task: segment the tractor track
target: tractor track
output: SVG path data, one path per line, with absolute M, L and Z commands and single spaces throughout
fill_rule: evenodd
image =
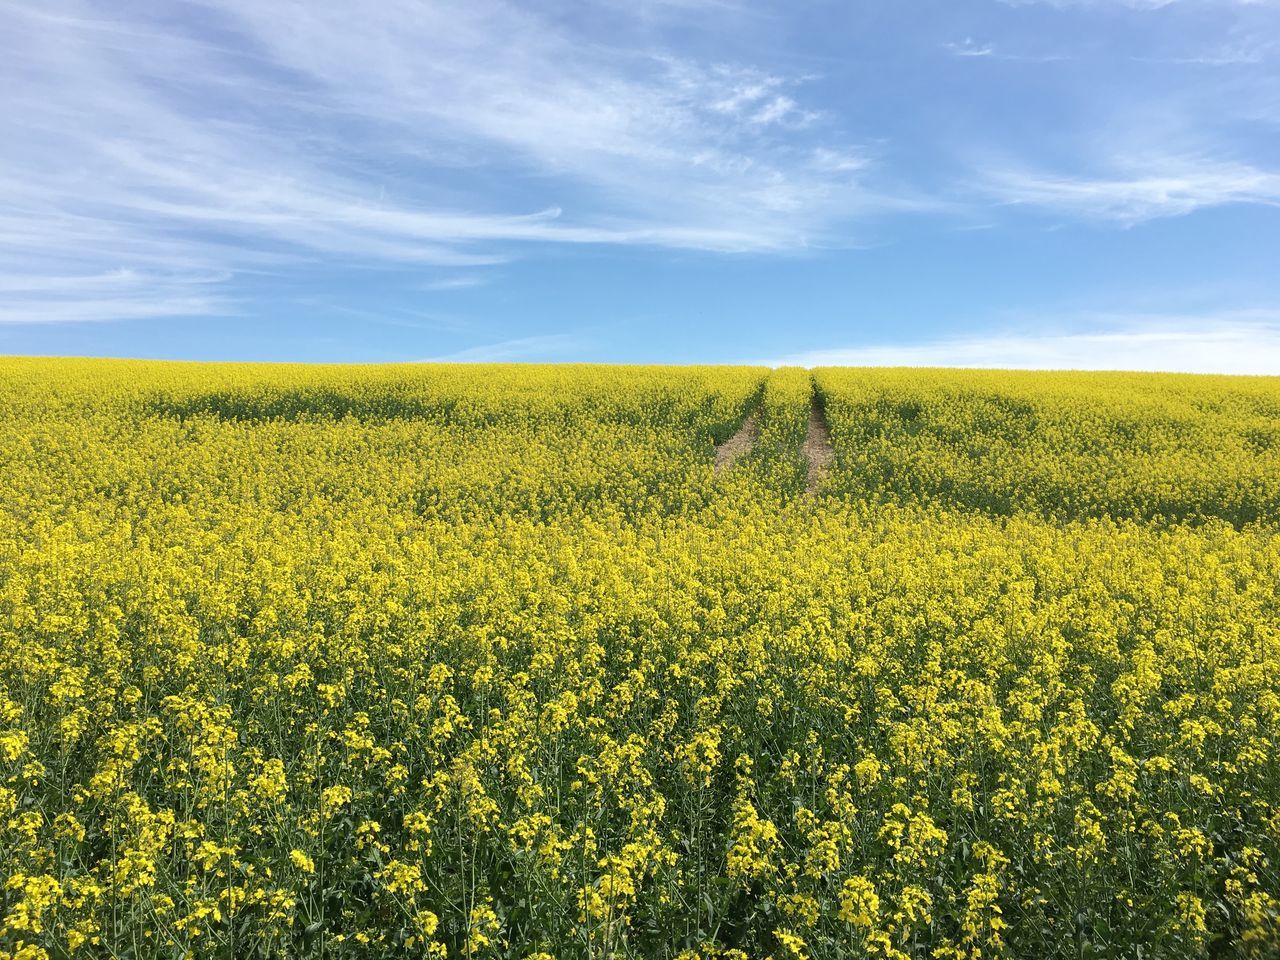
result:
M 740 458 L 751 452 L 758 438 L 758 409 L 752 411 L 735 434 L 725 442 L 716 447 L 714 465 L 716 472 L 728 469 Z
M 808 472 L 806 488 L 806 496 L 811 497 L 815 495 L 835 458 L 830 431 L 822 405 L 815 390 L 811 398 L 808 424 L 806 438 L 802 447 L 802 452 L 808 464 Z

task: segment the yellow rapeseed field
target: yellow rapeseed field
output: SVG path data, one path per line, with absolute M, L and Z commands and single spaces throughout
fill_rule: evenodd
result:
M 325 367 L 0 359 L 0 958 L 715 958 L 1277 958 L 1280 943 L 1280 380 L 1111 374 L 555 366 Z M 831 426 L 836 461 L 811 491 L 800 451 L 815 395 Z M 718 473 L 713 450 L 758 408 L 756 450 Z

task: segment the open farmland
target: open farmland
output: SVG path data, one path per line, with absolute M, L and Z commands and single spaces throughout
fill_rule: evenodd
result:
M 1280 957 L 1280 379 L 1151 375 L 707 367 L 476 366 L 330 367 L 0 360 L 0 958 L 58 957 L 823 958 Z M 753 416 L 730 457 L 716 453 Z

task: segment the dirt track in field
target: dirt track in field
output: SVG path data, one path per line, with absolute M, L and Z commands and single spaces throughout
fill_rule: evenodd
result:
M 753 411 L 734 435 L 716 448 L 715 457 L 715 468 L 717 472 L 728 468 L 737 460 L 751 451 L 755 445 L 758 435 L 757 412 Z
M 804 456 L 808 463 L 808 476 L 806 488 L 806 496 L 814 496 L 835 457 L 829 427 L 816 393 L 811 400 L 807 434 L 802 450 Z

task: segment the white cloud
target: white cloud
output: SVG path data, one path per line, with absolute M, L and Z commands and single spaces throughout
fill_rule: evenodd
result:
M 1144 371 L 1280 375 L 1280 310 L 1255 310 L 1210 317 L 1149 316 L 1114 322 L 1110 328 L 1078 333 L 1015 332 L 932 340 L 913 344 L 884 344 L 816 350 L 775 359 L 771 365 L 826 366 L 881 366 Z

